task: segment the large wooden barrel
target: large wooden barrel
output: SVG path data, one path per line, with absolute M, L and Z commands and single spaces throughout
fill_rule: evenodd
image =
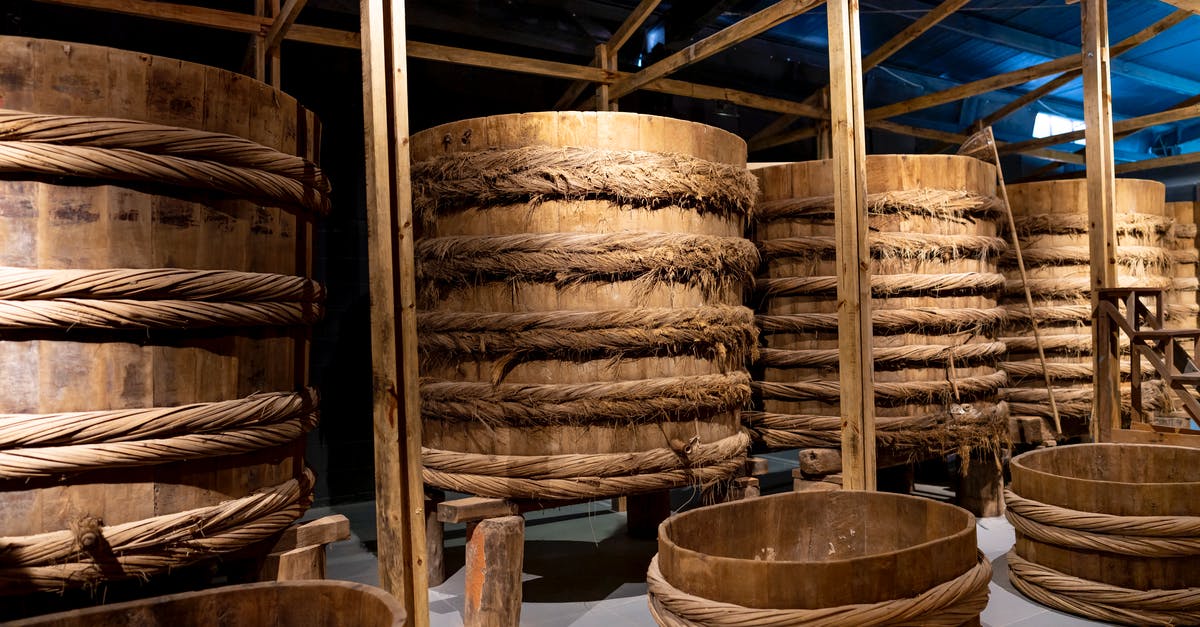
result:
M 319 131 L 315 117 L 286 95 L 240 75 L 191 63 L 103 47 L 0 36 L 1 73 L 0 154 L 0 486 L 0 594 L 53 590 L 127 577 L 145 577 L 205 558 L 239 550 L 284 528 L 301 515 L 310 500 L 311 476 L 303 465 L 303 435 L 316 424 L 316 395 L 306 387 L 307 326 L 319 315 L 322 288 L 309 278 L 311 215 L 326 208 L 325 186 L 314 162 Z
M 742 306 L 742 281 L 751 277 L 759 259 L 753 245 L 742 237 L 745 217 L 754 199 L 754 180 L 745 172 L 745 142 L 724 131 L 680 120 L 623 113 L 554 112 L 496 116 L 446 124 L 413 135 L 414 209 L 422 220 L 417 245 L 425 481 L 439 487 L 486 496 L 567 499 L 626 494 L 729 478 L 743 463 L 749 438 L 740 430 L 738 410 L 749 398 L 749 379 L 743 365 L 756 342 L 751 311 Z
M 956 625 L 973 623 L 987 604 L 991 566 L 977 549 L 975 519 L 969 512 L 953 506 L 906 495 L 853 491 L 832 491 L 783 494 L 699 508 L 667 519 L 659 527 L 659 552 L 650 565 L 647 577 L 651 611 L 660 625 L 700 624 L 704 625 L 803 624 L 823 617 L 826 624 L 889 624 Z
M 86 609 L 52 614 L 13 622 L 9 627 L 126 627 L 133 624 L 142 627 L 205 627 L 216 624 L 226 627 L 260 627 L 266 625 L 302 625 L 315 627 L 402 627 L 405 623 L 405 612 L 399 601 L 376 587 L 343 581 L 314 580 L 274 582 L 234 585 L 199 591 L 174 594 Z
M 974 158 L 938 155 L 871 155 L 866 162 L 871 257 L 874 376 L 879 449 L 902 459 L 932 457 L 953 449 L 976 446 L 993 447 L 1007 430 L 1007 411 L 995 397 L 1005 378 L 994 366 L 1005 350 L 996 338 L 1003 312 L 995 303 L 1004 282 L 996 266 L 1006 246 L 997 233 L 994 167 Z M 777 165 L 754 170 L 763 188 L 755 215 L 755 238 L 766 260 L 765 275 L 759 279 L 758 324 L 766 339 L 754 385 L 762 411 L 745 413 L 750 430 L 769 448 L 836 447 L 840 444 L 840 411 L 832 164 L 831 160 Z
M 1006 515 L 1016 530 L 1016 544 L 1008 556 L 1011 582 L 1022 592 L 1040 602 L 1062 610 L 1105 621 L 1129 624 L 1195 624 L 1200 622 L 1200 500 L 1200 449 L 1157 445 L 1109 444 L 1085 444 L 1034 450 L 1011 459 L 1012 487 L 1008 494 Z
M 1175 220 L 1168 244 L 1172 254 L 1172 288 L 1166 297 L 1167 320 L 1166 327 L 1186 329 L 1200 328 L 1200 303 L 1198 296 L 1197 266 L 1198 262 L 1197 228 L 1195 216 L 1196 202 L 1166 202 L 1166 213 Z
M 1086 435 L 1092 407 L 1092 351 L 1087 198 L 1086 181 L 1080 179 L 1010 185 L 1007 189 L 1024 258 L 1031 293 L 1063 432 L 1058 437 Z M 1171 253 L 1167 241 L 1174 218 L 1164 213 L 1164 187 L 1160 182 L 1118 178 L 1115 199 L 1119 286 L 1170 288 L 1172 284 Z M 1011 386 L 1004 393 L 1014 416 L 1037 417 L 1052 425 L 1052 415 L 1020 276 L 1011 256 L 1004 270 L 1009 280 L 1004 303 L 1010 315 L 1002 337 L 1010 352 L 1001 366 L 1008 372 Z M 1160 407 L 1164 396 L 1156 380 L 1145 384 L 1143 406 L 1152 411 Z M 1122 390 L 1122 412 L 1129 414 L 1129 391 Z M 1129 378 L 1129 360 L 1123 357 L 1122 374 Z

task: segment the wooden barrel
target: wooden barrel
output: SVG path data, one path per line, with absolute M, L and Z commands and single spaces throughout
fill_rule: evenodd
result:
M 749 378 L 743 366 L 755 343 L 752 311 L 742 306 L 742 281 L 751 277 L 759 259 L 753 245 L 743 238 L 744 220 L 754 198 L 754 180 L 745 170 L 745 142 L 721 130 L 685 121 L 623 113 L 551 112 L 478 118 L 439 126 L 413 135 L 414 209 L 423 221 L 416 246 L 426 482 L 439 487 L 486 496 L 567 499 L 627 494 L 728 478 L 742 466 L 749 438 L 740 430 L 738 410 L 749 399 Z
M 1062 610 L 1106 621 L 1133 624 L 1197 624 L 1200 614 L 1200 498 L 1200 449 L 1157 445 L 1111 444 L 1083 444 L 1036 450 L 1014 457 L 1011 462 L 1012 482 L 1008 495 L 1006 516 L 1016 529 L 1016 544 L 1008 556 L 1011 582 L 1022 592 L 1040 602 Z
M 1086 435 L 1092 408 L 1092 351 L 1087 198 L 1086 181 L 1080 179 L 1010 185 L 1007 189 L 1022 249 L 1025 265 L 1063 432 L 1058 437 Z M 1164 213 L 1164 187 L 1160 182 L 1118 178 L 1115 198 L 1119 286 L 1170 288 L 1172 284 L 1168 239 L 1173 219 Z M 1041 418 L 1054 431 L 1043 372 L 1015 259 L 1008 257 L 1005 272 L 1009 279 L 1004 304 L 1010 315 L 1002 335 L 1009 352 L 1002 366 L 1009 375 L 1011 387 L 1004 391 L 1013 416 Z M 1145 384 L 1144 407 L 1153 410 L 1162 405 L 1162 392 L 1156 381 Z M 1129 413 L 1129 390 L 1122 390 L 1123 413 Z M 1125 357 L 1121 366 L 1124 378 L 1129 376 L 1129 361 Z
M 870 155 L 866 163 L 871 254 L 874 379 L 879 449 L 903 458 L 936 456 L 947 450 L 973 446 L 993 447 L 1007 429 L 1006 409 L 995 398 L 1005 376 L 994 367 L 1005 349 L 996 338 L 1003 312 L 995 303 L 1004 282 L 996 267 L 1006 245 L 997 235 L 996 173 L 993 166 L 969 157 L 937 155 Z M 754 170 L 763 188 L 755 215 L 755 238 L 766 260 L 764 277 L 760 278 L 757 322 L 766 339 L 757 364 L 755 387 L 762 412 L 746 412 L 747 424 L 758 439 L 771 448 L 840 446 L 840 411 L 832 164 L 831 160 L 777 165 Z
M 1166 202 L 1166 214 L 1174 218 L 1174 226 L 1168 244 L 1172 254 L 1172 288 L 1167 295 L 1166 306 L 1168 316 L 1166 327 L 1186 329 L 1200 328 L 1200 303 L 1197 298 L 1198 294 L 1197 265 L 1198 261 L 1197 228 L 1195 217 L 1195 202 Z
M 311 478 L 303 463 L 303 436 L 316 424 L 316 393 L 306 387 L 307 328 L 320 313 L 321 287 L 310 279 L 310 216 L 326 209 L 325 185 L 315 165 L 318 121 L 290 97 L 248 78 L 210 67 L 104 47 L 0 36 L 6 70 L 0 74 L 0 174 L 0 424 L 0 594 L 88 585 L 106 580 L 147 575 L 239 549 L 284 529 L 304 511 L 310 499 Z
M 399 601 L 376 587 L 343 581 L 310 580 L 245 584 L 174 594 L 86 609 L 51 614 L 9 623 L 10 627 L 124 627 L 131 625 L 146 627 L 205 627 L 216 623 L 226 627 L 259 627 L 265 625 L 302 625 L 314 627 L 401 627 L 405 624 L 405 612 Z
M 987 604 L 991 564 L 976 548 L 975 517 L 960 508 L 912 496 L 860 491 L 785 493 L 700 508 L 667 519 L 659 527 L 659 551 L 647 572 L 651 610 L 660 625 L 700 624 L 705 625 L 802 624 L 820 617 L 842 624 L 893 624 L 957 625 L 974 622 Z

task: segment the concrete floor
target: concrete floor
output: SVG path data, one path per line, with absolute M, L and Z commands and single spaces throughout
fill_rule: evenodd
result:
M 522 625 L 544 627 L 654 626 L 646 602 L 645 567 L 657 549 L 655 540 L 633 540 L 624 533 L 626 515 L 609 510 L 606 501 L 527 513 L 522 615 Z M 1014 543 L 1014 530 L 1003 517 L 979 519 L 977 528 L 979 547 L 993 563 L 989 605 L 981 617 L 984 627 L 1052 627 L 1101 624 L 1045 608 L 1020 595 L 1008 581 L 1005 555 Z M 329 546 L 328 576 L 332 579 L 343 579 L 378 585 L 377 563 L 373 553 L 375 534 L 374 503 L 366 502 L 310 510 L 309 519 L 338 511 L 351 519 L 352 539 Z M 432 626 L 461 626 L 464 582 L 464 526 L 447 524 L 445 562 L 449 579 L 429 593 Z M 764 482 L 772 492 L 787 488 L 778 479 L 790 473 L 788 457 L 771 456 L 773 482 Z M 943 499 L 949 492 L 935 486 L 918 486 L 918 494 Z M 689 491 L 679 489 L 673 496 L 676 509 L 687 502 Z

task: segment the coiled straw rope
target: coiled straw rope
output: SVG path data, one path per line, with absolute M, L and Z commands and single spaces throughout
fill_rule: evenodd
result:
M 151 575 L 208 557 L 236 551 L 270 537 L 288 526 L 303 514 L 311 499 L 313 474 L 306 469 L 300 477 L 250 495 L 211 506 L 108 526 L 93 518 L 85 517 L 79 522 L 97 535 L 88 542 L 77 531 L 65 530 L 28 536 L 0 537 L 0 586 L 13 590 L 61 590 L 64 586 L 88 585 L 102 580 Z
M 993 273 L 968 272 L 931 275 L 917 273 L 871 275 L 871 294 L 876 298 L 911 296 L 924 296 L 928 297 L 979 294 L 986 294 L 997 291 L 1006 284 L 1003 274 Z M 814 277 L 790 277 L 759 279 L 756 285 L 767 294 L 777 296 L 796 296 L 835 293 L 837 288 L 838 276 L 818 276 Z
M 1007 434 L 1009 413 L 1007 403 L 976 402 L 966 406 L 958 405 L 949 410 L 902 417 L 878 417 L 876 424 L 876 440 L 878 445 L 896 451 L 911 451 L 925 456 L 932 451 L 956 450 L 963 446 L 987 446 L 1000 440 Z M 804 414 L 786 414 L 752 411 L 745 411 L 741 414 L 743 422 L 754 438 L 772 449 L 801 448 L 838 448 L 841 442 L 841 420 L 839 416 Z
M 998 211 L 1002 206 L 997 198 L 960 190 L 923 188 L 907 190 L 895 190 L 867 195 L 866 210 L 873 215 L 911 215 L 953 220 L 985 217 Z M 804 198 L 793 198 L 762 202 L 755 209 L 756 221 L 767 222 L 799 218 L 818 218 L 824 216 L 832 216 L 834 208 L 834 199 L 832 195 Z
M 980 364 L 993 364 L 1008 351 L 1003 342 L 989 342 L 974 344 L 950 345 L 931 345 L 913 344 L 897 347 L 878 347 L 873 349 L 872 355 L 876 369 L 886 369 L 929 366 L 968 366 Z M 837 349 L 808 349 L 804 350 L 760 349 L 760 356 L 757 362 L 760 366 L 776 368 L 830 368 L 839 365 L 839 353 Z
M 948 402 L 956 397 L 966 402 L 994 394 L 1007 383 L 1007 375 L 1003 372 L 996 372 L 991 374 L 971 377 L 962 377 L 948 381 L 875 382 L 875 397 L 878 404 L 889 405 L 912 403 Z M 838 402 L 840 395 L 840 382 L 836 381 L 779 382 L 753 381 L 751 387 L 765 399 L 788 401 L 814 401 Z
M 1200 556 L 1200 516 L 1122 516 L 1074 510 L 1025 498 L 1009 490 L 1005 490 L 1006 517 L 1017 531 L 1034 540 L 1056 546 L 1141 557 L 1177 557 Z
M 920 332 L 935 332 L 954 333 L 967 332 L 984 333 L 998 327 L 1010 313 L 1006 309 L 998 307 L 985 309 L 967 308 L 914 308 L 890 310 L 872 310 L 871 315 L 873 331 L 877 335 Z M 756 316 L 756 322 L 763 334 L 776 333 L 798 333 L 820 331 L 837 331 L 838 326 L 837 313 L 801 313 L 797 314 L 773 314 Z
M 887 259 L 948 260 L 970 258 L 986 259 L 997 256 L 1007 250 L 1007 244 L 1003 238 L 973 235 L 950 235 L 923 233 L 893 232 L 872 232 L 869 238 L 872 259 Z M 796 258 L 814 258 L 833 259 L 835 254 L 835 238 L 831 236 L 808 236 L 771 239 L 762 241 L 760 247 L 764 257 L 769 259 Z
M 988 586 L 992 570 L 990 562 L 980 552 L 976 565 L 962 574 L 915 597 L 818 609 L 775 609 L 753 608 L 707 599 L 686 593 L 667 581 L 659 568 L 657 555 L 652 559 L 647 572 L 648 597 L 651 613 L 659 625 L 667 627 L 787 627 L 802 625 L 815 627 L 897 625 L 958 626 L 976 618 L 988 604 Z
M 286 207 L 296 207 L 324 213 L 329 211 L 328 183 L 315 165 L 232 136 L 125 120 L 32 114 L 0 110 L 0 144 L 0 173 L 28 175 L 79 177 L 107 181 L 126 181 L 215 191 Z

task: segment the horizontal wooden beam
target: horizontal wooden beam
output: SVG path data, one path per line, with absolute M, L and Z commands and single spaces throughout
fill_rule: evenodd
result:
M 1141 171 L 1159 168 L 1200 163 L 1200 152 L 1191 153 L 1161 157 L 1132 162 L 1124 163 L 1116 165 L 1115 172 L 1119 174 Z
M 616 99 L 643 87 L 656 79 L 662 78 L 682 68 L 707 58 L 719 52 L 768 30 L 823 3 L 824 0 L 781 0 L 775 4 L 667 57 L 612 85 L 611 98 Z
M 413 41 L 408 41 L 408 56 L 421 59 L 487 68 L 491 69 L 567 79 L 579 79 L 593 82 L 610 83 L 617 78 L 615 74 L 596 67 L 571 64 L 472 50 Z
M 623 46 L 660 4 L 661 0 L 641 0 L 619 27 L 615 30 L 606 43 L 610 57 L 615 57 Z
M 1162 1 L 1179 9 L 1195 14 L 1200 14 L 1200 0 L 1162 0 Z
M 294 23 L 300 12 L 306 4 L 308 0 L 287 0 L 277 15 L 274 16 L 265 36 L 265 47 L 268 51 L 276 49 L 289 29 Z
M 750 151 L 763 150 L 815 137 L 817 134 L 817 127 L 806 127 L 769 136 L 759 139 L 752 138 L 748 143 L 748 147 Z
M 1114 133 L 1129 133 L 1155 125 L 1171 123 L 1200 117 L 1200 105 L 1192 105 L 1138 117 L 1130 118 L 1114 122 L 1112 126 Z M 1002 154 L 1021 152 L 1028 149 L 1047 147 L 1083 139 L 1085 135 L 1084 129 L 1040 138 L 1006 144 L 998 150 Z
M 868 122 L 868 127 L 898 134 L 934 140 L 954 144 L 961 144 L 970 137 L 964 134 L 925 128 L 885 121 Z M 1022 151 L 1023 154 L 1047 160 L 1067 163 L 1084 164 L 1084 159 L 1083 155 L 1045 149 L 1032 149 Z M 1005 146 L 1003 142 L 997 142 L 997 146 Z

